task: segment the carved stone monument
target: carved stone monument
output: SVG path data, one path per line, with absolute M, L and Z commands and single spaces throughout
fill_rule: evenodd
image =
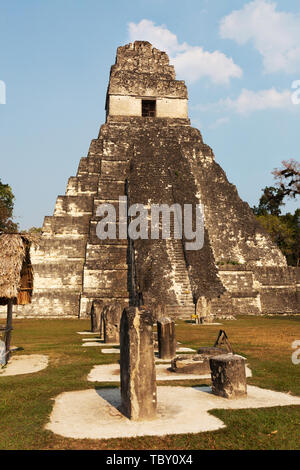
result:
M 210 359 L 210 363 L 212 383 L 212 393 L 223 397 L 231 399 L 245 397 L 247 394 L 246 373 L 245 368 L 245 359 L 241 356 L 230 354 L 224 354 L 222 355 L 216 356 Z
M 119 333 L 120 327 L 120 322 L 122 311 L 122 306 L 117 303 L 113 303 L 110 305 L 106 305 L 103 310 L 102 315 L 103 320 L 104 338 L 104 343 L 119 343 L 120 337 Z
M 93 301 L 91 309 L 91 332 L 100 332 L 101 324 L 101 313 L 103 306 L 102 307 L 102 302 L 99 303 L 98 301 Z
M 154 358 L 153 333 L 153 319 L 150 311 L 142 307 L 129 307 L 124 310 L 121 317 L 120 336 L 120 370 L 121 392 L 121 412 L 131 420 L 150 420 L 156 417 L 157 396 L 156 393 L 156 376 Z
M 168 317 L 164 317 L 157 320 L 157 333 L 159 354 L 159 358 L 164 359 L 173 359 L 176 355 L 176 346 L 177 344 L 175 332 L 175 322 Z

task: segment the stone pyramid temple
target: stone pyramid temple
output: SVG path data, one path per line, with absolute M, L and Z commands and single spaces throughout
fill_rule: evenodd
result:
M 287 266 L 285 257 L 256 220 L 248 204 L 241 200 L 234 185 L 229 182 L 223 170 L 215 161 L 212 149 L 203 142 L 200 131 L 190 126 L 188 115 L 188 94 L 184 81 L 176 80 L 174 68 L 169 62 L 167 54 L 155 48 L 148 42 L 137 41 L 118 48 L 115 64 L 111 68 L 106 100 L 106 123 L 101 126 L 98 137 L 91 142 L 87 156 L 80 160 L 77 175 L 69 178 L 65 195 L 58 196 L 53 216 L 45 217 L 40 244 L 32 247 L 32 260 L 34 276 L 34 292 L 31 305 L 15 307 L 16 316 L 75 317 L 86 318 L 91 312 L 92 304 L 102 305 L 117 301 L 124 305 L 152 305 L 175 317 L 190 318 L 195 311 L 214 316 L 245 314 L 300 313 L 300 277 L 298 269 Z M 148 207 L 152 204 L 203 204 L 205 225 L 203 248 L 196 250 L 186 250 L 186 240 L 172 236 L 168 239 L 99 239 L 96 230 L 100 217 L 96 215 L 98 206 L 107 203 L 118 206 L 120 196 L 127 196 L 129 204 L 139 203 Z

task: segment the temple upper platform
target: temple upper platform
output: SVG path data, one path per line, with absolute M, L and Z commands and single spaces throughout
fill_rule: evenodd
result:
M 169 58 L 167 54 L 153 47 L 149 42 L 141 41 L 135 41 L 135 42 L 118 48 L 115 64 L 111 67 L 110 78 L 107 92 L 106 107 L 107 116 L 122 116 L 170 118 L 188 119 L 188 98 L 187 89 L 184 81 L 176 80 L 174 67 L 169 64 Z

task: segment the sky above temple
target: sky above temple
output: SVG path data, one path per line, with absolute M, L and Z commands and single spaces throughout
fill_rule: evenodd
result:
M 80 157 L 86 156 L 91 139 L 96 138 L 101 124 L 105 121 L 104 105 L 110 67 L 114 62 L 117 47 L 137 39 L 150 41 L 156 47 L 167 52 L 176 70 L 177 78 L 186 80 L 189 93 L 189 115 L 193 126 L 201 130 L 204 141 L 213 148 L 216 160 L 224 169 L 230 182 L 236 185 L 240 196 L 252 206 L 258 203 L 262 188 L 273 183 L 272 169 L 280 166 L 282 160 L 299 159 L 300 99 L 296 86 L 300 87 L 300 0 L 278 1 L 208 0 L 115 0 L 111 1 L 87 0 L 0 0 L 0 81 L 6 84 L 6 104 L 0 104 L 0 180 L 11 185 L 15 196 L 15 219 L 23 230 L 32 226 L 42 226 L 44 215 L 52 215 L 57 195 L 64 194 L 68 178 L 76 173 Z M 299 203 L 289 202 L 284 210 L 293 211 Z

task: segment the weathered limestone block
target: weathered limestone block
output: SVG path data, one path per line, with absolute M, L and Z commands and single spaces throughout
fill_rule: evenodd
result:
M 73 289 L 60 289 L 62 290 L 54 289 L 48 289 L 39 289 L 35 294 L 35 300 L 34 311 L 32 305 L 33 304 L 21 305 L 16 305 L 15 308 L 16 315 L 26 315 L 28 318 L 32 316 L 35 317 L 61 317 L 74 316 L 74 312 L 78 312 L 78 309 L 80 297 L 79 293 Z
M 185 374 L 194 374 L 198 375 L 210 373 L 209 356 L 201 355 L 182 355 L 180 356 L 176 356 L 171 362 L 171 369 L 173 372 Z
M 103 310 L 103 316 L 104 338 L 104 343 L 119 343 L 120 337 L 119 330 L 120 332 L 120 322 L 122 311 L 122 304 L 115 302 L 110 305 L 106 305 Z
M 54 212 L 54 216 L 63 216 L 67 215 L 75 217 L 81 216 L 92 213 L 93 197 L 85 195 L 76 196 L 68 195 L 63 196 L 58 196 L 56 202 L 55 210 Z
M 188 354 L 177 356 L 171 361 L 171 369 L 173 372 L 185 374 L 194 374 L 198 375 L 205 374 L 210 374 L 210 358 L 223 353 L 225 354 L 226 350 L 215 348 L 207 348 L 208 351 L 205 351 L 206 348 L 201 348 L 204 350 L 203 353 L 197 354 Z
M 120 368 L 121 390 L 121 410 L 124 415 L 133 420 L 147 420 L 154 419 L 156 415 L 157 398 L 156 391 L 156 378 L 154 358 L 153 335 L 153 319 L 150 311 L 142 307 L 130 307 L 124 309 L 121 320 L 120 333 Z
M 157 334 L 159 354 L 159 358 L 164 359 L 173 359 L 176 355 L 176 344 L 177 346 L 175 331 L 175 322 L 168 317 L 164 317 L 157 320 Z
M 231 354 L 224 354 L 222 355 L 216 356 L 210 359 L 210 363 L 212 383 L 212 393 L 216 395 L 231 399 L 243 397 L 247 395 L 246 373 L 245 366 L 245 359 L 240 356 Z
M 88 179 L 84 174 L 84 176 L 72 177 L 69 178 L 66 191 L 66 195 L 74 196 L 79 195 L 97 195 L 97 189 L 99 177 L 98 175 L 89 175 Z

